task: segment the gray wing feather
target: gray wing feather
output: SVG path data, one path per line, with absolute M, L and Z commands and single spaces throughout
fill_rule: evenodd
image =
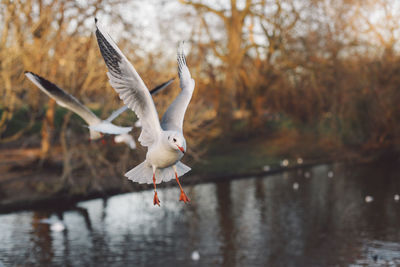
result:
M 79 115 L 83 119 L 90 125 L 93 125 L 101 122 L 101 120 L 91 111 L 74 97 L 63 90 L 56 85 L 47 80 L 42 77 L 31 72 L 25 72 L 25 76 L 31 81 L 42 91 L 50 97 L 54 99 L 59 105 L 68 109 Z
M 143 124 L 142 131 L 139 140 L 143 146 L 147 146 L 151 145 L 161 133 L 161 128 L 154 103 L 148 90 L 144 83 L 136 71 L 111 38 L 98 24 L 96 19 L 96 35 L 98 44 L 102 55 L 109 71 L 107 72 L 111 86 L 115 89 L 119 96 L 130 109 L 134 111 Z
M 178 66 L 178 75 L 179 73 L 181 91 L 180 93 L 169 107 L 162 118 L 161 125 L 164 130 L 173 130 L 182 132 L 183 126 L 184 116 L 188 105 L 189 105 L 194 89 L 195 83 L 191 76 L 190 72 L 187 66 L 183 48 L 183 42 L 181 42 L 178 48 L 177 56 Z
M 124 106 L 120 108 L 112 113 L 106 120 L 106 121 L 111 122 L 121 114 L 127 110 L 129 108 L 126 106 Z M 151 95 L 156 94 L 160 91 L 164 89 L 170 84 L 173 82 L 174 78 L 173 78 L 169 80 L 168 81 L 161 84 L 152 89 L 150 92 Z
M 117 110 L 116 110 L 113 112 L 112 113 L 106 120 L 106 121 L 111 123 L 111 122 L 121 114 L 127 110 L 128 108 L 128 107 L 124 105 L 125 106 L 123 106 Z

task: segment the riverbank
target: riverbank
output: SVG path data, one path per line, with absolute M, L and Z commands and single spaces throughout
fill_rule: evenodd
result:
M 32 189 L 31 183 L 41 179 L 39 187 L 47 183 L 59 183 L 55 181 L 49 182 L 60 178 L 55 175 L 51 177 L 46 173 L 46 181 L 43 181 L 43 174 L 36 173 L 34 176 L 22 177 L 19 182 L 13 180 L 14 186 L 8 187 L 8 189 L 14 192 L 19 191 L 14 196 L 8 195 L 8 197 L 0 199 L 0 213 L 5 213 L 19 210 L 40 209 L 44 209 L 56 206 L 60 208 L 63 207 L 67 208 L 72 206 L 79 201 L 97 198 L 103 198 L 118 194 L 151 189 L 153 185 L 141 185 L 129 183 L 129 186 L 114 186 L 91 188 L 84 192 L 83 191 L 71 193 L 67 188 L 63 188 L 57 191 L 52 192 L 42 193 L 36 190 Z M 245 173 L 234 173 L 223 175 L 205 176 L 197 174 L 187 176 L 183 183 L 184 186 L 191 186 L 196 184 L 214 182 L 219 182 L 233 180 L 248 177 L 262 177 L 286 171 L 301 169 L 307 169 L 325 162 L 314 162 L 312 163 L 300 164 L 287 167 L 277 167 L 266 171 L 262 171 Z M 174 182 L 159 184 L 157 188 L 164 188 L 177 185 Z M 2 183 L 2 193 L 7 190 L 7 185 L 3 187 L 4 183 Z M 23 187 L 27 185 L 26 180 L 29 179 L 28 186 L 29 189 L 23 190 Z
M 37 159 L 39 154 L 39 149 L 2 149 L 0 159 L 0 212 L 8 212 L 18 210 L 38 208 L 45 208 L 51 206 L 70 206 L 81 200 L 102 197 L 106 197 L 117 194 L 151 189 L 153 185 L 141 185 L 130 182 L 121 174 L 112 175 L 101 177 L 95 177 L 84 168 L 74 172 L 74 179 L 64 179 L 63 172 L 62 152 L 60 147 L 54 147 L 52 151 L 51 162 L 40 163 Z M 190 156 L 184 159 L 187 164 L 192 167 L 192 171 L 182 178 L 183 186 L 193 185 L 198 183 L 215 182 L 245 177 L 264 176 L 292 169 L 307 168 L 318 164 L 342 160 L 355 160 L 348 153 L 340 158 L 331 151 L 328 145 L 324 151 L 320 146 L 310 146 L 308 142 L 299 142 L 276 139 L 272 142 L 267 139 L 254 138 L 248 141 L 237 140 L 226 145 L 221 141 L 213 143 L 205 154 L 195 161 Z M 175 186 L 174 182 L 160 184 L 160 188 L 164 187 Z

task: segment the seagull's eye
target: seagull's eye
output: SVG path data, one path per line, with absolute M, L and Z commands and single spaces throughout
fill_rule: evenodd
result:
M 176 142 L 176 140 L 177 139 L 173 138 L 173 141 Z

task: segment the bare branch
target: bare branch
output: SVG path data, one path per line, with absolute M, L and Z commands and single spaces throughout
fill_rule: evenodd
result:
M 203 25 L 208 36 L 210 41 L 210 46 L 212 49 L 215 55 L 219 58 L 224 61 L 226 58 L 227 57 L 218 52 L 216 43 L 215 43 L 211 33 L 208 26 L 207 22 L 205 20 L 204 16 L 201 17 L 202 25 Z
M 210 12 L 216 15 L 226 22 L 227 22 L 227 17 L 224 15 L 225 11 L 223 10 L 218 10 L 214 9 L 209 6 L 202 3 L 193 2 L 186 0 L 178 0 L 183 4 L 184 4 L 192 6 L 197 10 L 200 10 Z

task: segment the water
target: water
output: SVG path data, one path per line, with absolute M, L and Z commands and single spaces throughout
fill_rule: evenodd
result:
M 386 166 L 355 166 L 349 167 L 324 165 L 307 170 L 290 172 L 262 178 L 249 178 L 227 182 L 201 184 L 188 186 L 189 180 L 183 182 L 186 191 L 193 201 L 189 206 L 178 202 L 179 193 L 178 186 L 158 190 L 162 208 L 152 206 L 152 190 L 81 202 L 74 209 L 64 210 L 19 212 L 0 215 L 0 260 L 6 266 L 381 266 L 400 266 L 400 202 L 394 199 L 394 195 L 400 193 L 400 169 Z M 61 220 L 65 227 L 65 231 L 56 231 L 49 225 L 39 221 L 48 217 L 53 221 Z M 366 202 L 365 196 L 372 196 L 374 201 Z

